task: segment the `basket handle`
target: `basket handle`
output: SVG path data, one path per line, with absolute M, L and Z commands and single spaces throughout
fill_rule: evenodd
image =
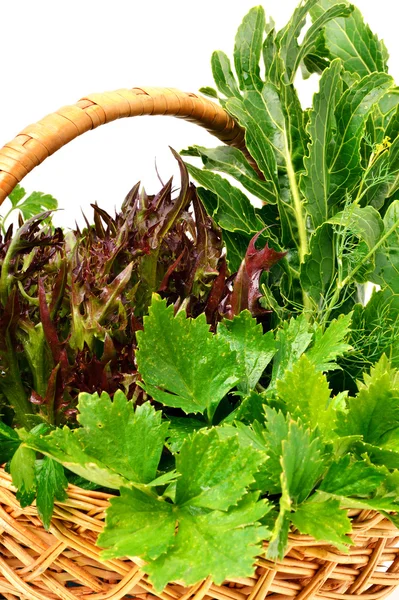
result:
M 88 95 L 74 105 L 65 106 L 26 128 L 0 150 L 0 205 L 16 186 L 30 171 L 63 146 L 85 132 L 119 118 L 141 115 L 164 115 L 175 116 L 198 124 L 227 144 L 243 149 L 245 148 L 244 133 L 241 127 L 219 106 L 210 100 L 192 93 L 186 93 L 170 88 L 146 88 L 121 89 L 111 92 Z

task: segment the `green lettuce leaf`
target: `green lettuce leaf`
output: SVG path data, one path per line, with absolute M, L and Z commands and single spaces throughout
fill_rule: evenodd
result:
M 36 507 L 40 518 L 46 530 L 50 528 L 50 522 L 54 506 L 54 500 L 63 501 L 67 498 L 66 490 L 68 482 L 65 476 L 64 469 L 62 465 L 46 455 L 44 459 L 36 461 L 35 469 L 37 485 Z

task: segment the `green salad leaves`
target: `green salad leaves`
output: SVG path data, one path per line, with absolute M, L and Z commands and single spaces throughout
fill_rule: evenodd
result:
M 191 147 L 182 154 L 201 160 L 202 166 L 180 162 L 182 191 L 173 199 L 170 181 L 156 197 L 134 188 L 115 219 L 95 206 L 95 226 L 66 239 L 60 232 L 38 228 L 49 212 L 31 217 L 32 199 L 23 201 L 18 190 L 11 200 L 28 220 L 13 238 L 9 230 L 4 237 L 0 282 L 0 390 L 16 413 L 13 430 L 9 413 L 0 425 L 0 462 L 7 463 L 22 508 L 34 502 L 45 527 L 49 528 L 55 501 L 64 501 L 69 481 L 102 488 L 113 494 L 97 543 L 105 560 L 131 556 L 142 558 L 144 571 L 158 593 L 176 579 L 189 586 L 207 578 L 221 585 L 226 578 L 251 577 L 259 555 L 273 561 L 285 558 L 292 534 L 305 534 L 348 553 L 354 535 L 349 510 L 377 510 L 397 524 L 399 507 L 399 237 L 399 92 L 387 70 L 387 50 L 351 4 L 334 0 L 303 0 L 280 32 L 257 6 L 245 16 L 235 39 L 234 66 L 221 50 L 211 56 L 216 88 L 202 90 L 218 100 L 245 131 L 245 149 Z M 294 84 L 300 70 L 303 76 L 320 75 L 319 89 L 309 110 L 302 107 Z M 36 198 L 41 207 L 51 208 L 48 198 Z M 187 170 L 202 187 L 189 185 Z M 366 303 L 370 282 L 377 286 Z M 243 190 L 257 197 L 256 207 Z M 33 403 L 42 408 L 26 412 Z

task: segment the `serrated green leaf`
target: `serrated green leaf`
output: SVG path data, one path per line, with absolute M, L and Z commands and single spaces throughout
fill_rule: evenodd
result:
M 346 193 L 350 193 L 362 175 L 362 167 L 360 159 L 360 145 L 366 122 L 374 104 L 378 102 L 392 85 L 392 79 L 384 73 L 371 73 L 356 83 L 343 94 L 337 105 L 335 113 L 336 121 L 336 134 L 334 147 L 329 166 L 330 174 L 330 190 L 329 205 L 333 206 L 345 200 Z
M 241 96 L 237 82 L 231 68 L 230 60 L 224 52 L 220 51 L 215 51 L 212 55 L 211 63 L 213 76 L 217 87 L 222 94 L 228 98 L 234 96 L 239 97 Z
M 54 500 L 63 501 L 66 497 L 66 489 L 68 485 L 63 466 L 49 457 L 46 457 L 42 460 L 36 461 L 35 470 L 37 485 L 37 490 L 36 505 L 39 516 L 46 530 L 49 529 L 54 506 Z
M 282 455 L 281 459 L 282 469 L 282 477 L 286 478 L 286 483 L 289 497 L 292 504 L 297 505 L 301 504 L 309 495 L 319 480 L 325 469 L 325 461 L 323 456 L 324 450 L 324 446 L 320 438 L 316 436 L 308 429 L 294 421 L 290 421 L 288 431 L 287 439 L 282 441 Z
M 310 326 L 304 314 L 295 319 L 293 318 L 288 322 L 284 322 L 283 327 L 278 330 L 276 336 L 276 343 L 277 351 L 273 363 L 273 367 L 272 378 L 270 386 L 273 387 L 278 380 L 283 378 L 286 370 L 292 370 L 293 366 L 299 358 L 308 348 L 313 338 L 313 334 L 310 330 Z
M 104 391 L 100 398 L 97 394 L 81 394 L 78 405 L 79 413 L 78 419 L 82 427 L 72 431 L 66 427 L 57 429 L 45 436 L 30 435 L 26 442 L 29 446 L 60 462 L 71 471 L 95 483 L 114 489 L 131 484 L 146 484 L 155 479 L 160 458 L 164 445 L 168 424 L 161 421 L 162 415 L 148 403 L 138 406 L 135 411 L 133 405 L 122 392 L 118 390 L 112 400 Z
M 237 363 L 236 356 L 228 343 L 210 332 L 203 313 L 196 319 L 187 319 L 184 312 L 179 312 L 175 318 L 173 306 L 167 307 L 166 302 L 154 294 L 148 317 L 144 317 L 144 331 L 137 332 L 139 349 L 136 354 L 139 371 L 144 381 L 146 391 L 157 401 L 168 406 L 180 408 L 187 413 L 207 413 L 211 419 L 221 399 L 241 380 L 243 375 L 241 366 Z
M 317 52 L 320 47 L 320 34 L 325 25 L 330 21 L 339 17 L 346 17 L 350 15 L 353 10 L 353 6 L 345 3 L 337 3 L 332 6 L 317 18 L 307 31 L 295 57 L 295 61 L 293 65 L 290 65 L 290 82 L 292 83 L 301 62 L 313 52 Z M 317 61 L 317 55 L 314 55 L 313 62 Z M 318 61 L 318 69 L 320 73 L 320 64 Z M 308 11 L 311 7 L 308 4 Z M 324 60 L 322 65 L 325 66 Z M 309 65 L 309 60 L 307 64 Z
M 241 90 L 254 89 L 261 89 L 263 83 L 260 77 L 260 71 L 259 64 L 266 22 L 264 9 L 260 6 L 256 6 L 250 10 L 244 18 L 242 23 L 238 29 L 235 40 L 234 55 L 234 63 Z
M 376 365 L 371 368 L 370 375 L 365 374 L 363 383 L 359 382 L 359 391 L 356 397 L 348 399 L 348 412 L 342 417 L 339 429 L 340 435 L 362 435 L 365 442 L 375 446 L 384 446 L 397 450 L 393 435 L 399 437 L 399 395 L 398 372 L 391 368 L 389 361 L 384 354 Z M 390 446 L 394 442 L 394 446 Z
M 254 428 L 258 435 L 263 441 L 266 450 L 267 460 L 262 470 L 265 474 L 266 479 L 265 486 L 265 490 L 271 495 L 281 493 L 281 475 L 282 471 L 281 458 L 283 453 L 282 442 L 288 438 L 288 423 L 283 413 L 269 407 L 265 406 L 265 410 L 266 420 L 264 428 L 254 423 Z
M 270 362 L 276 351 L 273 332 L 263 333 L 263 329 L 261 324 L 258 325 L 256 320 L 247 309 L 245 310 L 231 320 L 226 319 L 219 324 L 218 329 L 218 335 L 229 343 L 231 348 L 237 353 L 238 362 L 242 365 L 245 376 L 239 386 L 244 392 L 248 392 L 255 387 L 262 375 L 266 367 Z
M 245 448 L 239 444 L 238 436 L 220 440 L 217 429 L 200 431 L 190 439 L 185 442 L 176 460 L 176 467 L 181 476 L 178 480 L 176 490 L 176 503 L 182 506 L 186 505 L 215 510 L 226 510 L 237 503 L 244 495 L 247 487 L 255 481 L 254 476 L 266 458 L 263 454 L 252 447 Z
M 358 461 L 353 461 L 349 455 L 346 455 L 331 464 L 319 488 L 320 490 L 342 496 L 366 496 L 374 492 L 385 479 L 385 475 L 382 470 L 370 464 L 366 460 Z
M 192 434 L 207 425 L 206 422 L 196 419 L 188 417 L 182 417 L 168 416 L 169 424 L 167 435 L 167 442 L 166 444 L 170 451 L 174 454 L 180 451 L 184 441 Z
M 258 522 L 270 509 L 263 501 L 257 502 L 257 493 L 248 493 L 239 504 L 228 511 L 197 512 L 189 508 L 183 508 L 178 511 L 179 526 L 174 545 L 172 549 L 144 567 L 157 591 L 162 590 L 169 581 L 181 580 L 187 585 L 193 585 L 209 576 L 218 586 L 230 577 L 250 577 L 254 572 L 254 561 L 260 550 L 260 542 L 267 538 L 269 534 L 267 528 L 259 526 Z
M 49 194 L 45 194 L 41 192 L 34 192 L 16 206 L 16 208 L 20 210 L 24 218 L 28 219 L 42 212 L 49 210 L 56 210 L 58 207 L 58 203 L 56 199 Z
M 306 199 L 306 208 L 315 229 L 323 225 L 324 231 L 326 227 L 324 224 L 328 217 L 329 211 L 328 201 L 330 186 L 330 177 L 329 164 L 331 151 L 330 146 L 334 134 L 335 122 L 335 108 L 342 96 L 342 64 L 340 60 L 336 60 L 324 71 L 319 84 L 319 91 L 314 97 L 312 110 L 310 112 L 310 119 L 307 129 L 310 136 L 309 153 L 304 159 L 305 172 L 302 176 L 300 182 L 301 191 Z M 320 232 L 317 237 L 320 238 Z
M 284 379 L 277 382 L 277 392 L 280 398 L 285 404 L 289 413 L 295 418 L 299 418 L 309 426 L 313 428 L 318 427 L 321 433 L 326 440 L 332 439 L 335 426 L 336 411 L 331 399 L 331 392 L 326 377 L 316 369 L 314 365 L 305 354 L 301 356 L 291 371 L 286 372 Z
M 285 232 L 282 242 L 286 245 L 296 239 L 294 233 L 295 219 L 291 188 L 287 176 L 281 178 L 278 171 L 279 167 L 290 172 L 294 172 L 293 163 L 291 131 L 287 129 L 282 102 L 277 88 L 272 83 L 266 83 L 261 92 L 257 91 L 249 91 L 245 93 L 243 99 L 232 98 L 226 103 L 226 108 L 238 121 L 245 129 L 246 146 L 262 172 L 275 198 L 278 205 L 283 228 Z M 292 184 L 295 179 L 291 178 Z
M 351 328 L 352 312 L 346 315 L 342 314 L 338 318 L 333 320 L 323 332 L 322 326 L 316 326 L 314 342 L 306 354 L 307 358 L 314 364 L 316 369 L 323 372 L 338 368 L 335 360 L 351 350 L 351 346 L 347 343 L 348 337 Z
M 261 179 L 245 157 L 240 149 L 228 146 L 221 146 L 214 148 L 205 148 L 201 146 L 193 146 L 180 153 L 184 156 L 200 156 L 206 169 L 216 171 L 220 171 L 232 176 L 246 188 L 251 193 L 268 203 L 276 203 L 276 198 L 268 183 Z
M 258 523 L 272 508 L 264 500 L 258 501 L 258 492 L 248 494 L 240 469 L 244 469 L 246 482 L 251 481 L 263 458 L 262 454 L 250 445 L 238 445 L 238 435 L 219 436 L 218 429 L 196 432 L 185 442 L 177 461 L 177 469 L 181 476 L 177 483 L 176 504 L 143 490 L 122 488 L 120 497 L 114 498 L 107 512 L 105 529 L 99 537 L 98 544 L 106 549 L 101 555 L 108 559 L 125 556 L 140 556 L 147 561 L 144 570 L 157 590 L 161 591 L 168 582 L 178 579 L 189 585 L 210 576 L 216 584 L 233 575 L 243 577 L 252 575 L 255 556 L 259 551 L 259 542 L 268 537 L 269 531 Z M 236 480 L 241 480 L 241 490 Z M 223 510 L 212 509 L 221 506 Z M 203 476 L 202 467 L 207 472 Z
M 380 215 L 373 207 L 369 206 L 363 208 L 352 205 L 335 214 L 328 222 L 332 224 L 337 225 L 357 236 L 364 241 L 365 241 L 369 250 L 373 249 L 379 240 L 384 230 L 384 224 Z
M 326 45 L 332 58 L 338 57 L 342 59 L 346 70 L 358 74 L 362 77 L 376 71 L 385 72 L 388 55 L 384 44 L 373 34 L 368 26 L 364 23 L 363 18 L 359 10 L 356 7 L 348 18 L 338 18 L 330 21 L 325 25 L 324 32 Z M 319 17 L 333 6 L 337 4 L 337 0 L 320 0 L 310 11 L 313 21 Z
M 310 535 L 316 539 L 333 545 L 343 552 L 349 552 L 349 545 L 352 545 L 352 540 L 347 534 L 351 533 L 352 529 L 351 522 L 346 512 L 340 508 L 340 504 L 338 500 L 330 499 L 322 502 L 315 501 L 311 499 L 301 505 L 291 517 L 292 521 L 301 533 Z
M 0 420 L 0 464 L 5 463 L 12 459 L 13 456 L 20 445 L 21 441 L 18 434 L 15 430 L 8 426 Z
M 326 300 L 328 294 L 331 290 L 334 276 L 336 272 L 336 252 L 333 226 L 327 223 L 325 223 L 317 228 L 310 239 L 309 251 L 300 267 L 300 277 L 301 285 L 308 295 L 314 302 L 317 307 L 321 308 Z
M 8 197 L 11 203 L 13 208 L 15 208 L 19 202 L 23 199 L 26 194 L 25 190 L 21 185 L 17 184 Z
M 105 526 L 97 541 L 98 546 L 107 549 L 102 552 L 103 559 L 109 559 L 126 556 L 141 556 L 147 560 L 152 560 L 166 552 L 173 542 L 177 516 L 173 505 L 138 489 L 133 488 L 129 489 L 122 487 L 120 497 L 111 498 L 110 507 L 106 513 Z
M 284 69 L 287 74 L 287 79 L 286 83 L 291 82 L 295 74 L 295 65 L 299 52 L 299 48 L 298 39 L 305 24 L 308 13 L 318 0 L 306 0 L 298 5 L 288 23 L 278 32 L 276 42 L 284 65 Z
M 385 231 L 388 231 L 398 223 L 398 227 L 388 237 L 381 247 L 377 250 L 375 258 L 375 269 L 370 276 L 370 280 L 384 287 L 386 286 L 395 294 L 399 294 L 399 200 L 395 200 L 388 208 L 384 218 Z
M 263 227 L 263 223 L 256 214 L 254 208 L 249 200 L 241 190 L 231 185 L 228 181 L 217 174 L 210 171 L 200 169 L 187 163 L 186 164 L 188 171 L 199 184 L 204 186 L 217 196 L 217 204 L 212 206 L 207 205 L 206 201 L 207 197 L 200 196 L 208 213 L 214 217 L 219 226 L 232 232 L 236 230 L 249 234 L 258 232 Z
M 11 460 L 10 466 L 10 470 L 13 485 L 17 488 L 16 498 L 20 502 L 21 508 L 24 508 L 31 505 L 36 495 L 36 482 L 35 469 L 36 453 L 31 449 L 24 445 L 20 445 L 15 452 Z

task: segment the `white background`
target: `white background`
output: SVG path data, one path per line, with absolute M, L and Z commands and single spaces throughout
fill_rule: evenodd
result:
M 18 0 L 1 0 L 1 75 L 0 144 L 6 143 L 26 126 L 63 105 L 73 103 L 88 93 L 108 91 L 123 87 L 164 86 L 195 92 L 202 86 L 213 85 L 210 63 L 212 50 L 221 49 L 232 55 L 235 32 L 243 16 L 257 2 L 252 0 L 199 0 L 159 0 L 135 1 L 70 0 L 66 2 Z M 167 145 L 179 150 L 191 144 L 218 145 L 214 138 L 196 126 L 177 119 L 161 117 L 147 117 L 117 121 L 88 133 L 69 144 L 47 160 L 23 181 L 27 191 L 40 190 L 53 194 L 65 210 L 57 214 L 58 222 L 72 227 L 76 218 L 81 223 L 80 207 L 91 216 L 90 203 L 95 201 L 110 211 L 121 203 L 125 195 L 136 181 L 141 180 L 151 194 L 160 189 L 153 164 L 156 157 L 161 177 L 165 180 L 177 171 Z M 390 64 L 391 74 L 399 81 L 398 5 L 396 0 L 358 0 L 357 4 L 374 30 L 385 40 L 391 55 Z M 263 0 L 267 15 L 272 15 L 279 27 L 285 23 L 296 4 L 296 0 Z M 317 88 L 317 77 L 300 87 L 302 103 L 309 105 L 313 91 Z
M 255 4 L 257 0 L 204 0 L 196 2 L 188 0 L 106 1 L 96 0 L 58 2 L 43 0 L 1 0 L 2 30 L 0 40 L 2 48 L 1 75 L 0 144 L 6 143 L 27 125 L 66 104 L 74 103 L 86 94 L 113 90 L 124 87 L 165 86 L 195 92 L 202 86 L 213 84 L 210 62 L 212 50 L 222 49 L 231 57 L 236 30 L 246 12 Z M 169 144 L 178 151 L 191 144 L 214 145 L 220 143 L 204 130 L 190 123 L 169 117 L 142 117 L 114 122 L 90 132 L 75 140 L 52 156 L 25 178 L 23 185 L 29 191 L 38 190 L 53 194 L 63 209 L 55 218 L 64 225 L 73 226 L 75 219 L 82 223 L 81 208 L 91 217 L 90 203 L 96 201 L 109 211 L 118 206 L 134 183 L 141 180 L 150 194 L 160 189 L 154 166 L 155 158 L 162 179 L 166 180 L 177 171 L 174 159 L 170 156 Z M 391 53 L 391 72 L 399 82 L 399 47 L 395 0 L 358 0 L 357 4 L 374 30 L 384 38 Z M 267 15 L 273 15 L 279 28 L 286 22 L 296 5 L 296 0 L 263 0 Z M 318 80 L 315 75 L 300 88 L 302 103 L 309 105 Z

